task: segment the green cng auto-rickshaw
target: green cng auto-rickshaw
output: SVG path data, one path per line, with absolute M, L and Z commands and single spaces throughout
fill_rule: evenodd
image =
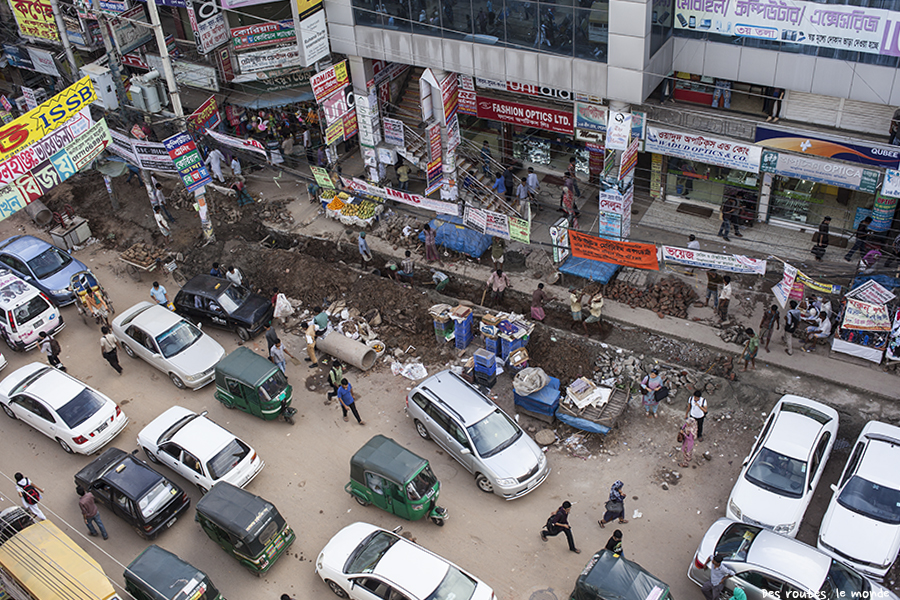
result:
M 142 552 L 124 571 L 125 589 L 137 600 L 225 600 L 206 574 L 181 559 L 176 555 L 152 544 Z
M 295 540 L 296 535 L 272 503 L 221 480 L 197 502 L 195 519 L 208 536 L 243 565 L 259 576 L 267 572 L 276 561 Z
M 389 438 L 377 434 L 351 458 L 350 481 L 344 488 L 363 506 L 373 505 L 405 519 L 412 521 L 427 517 L 441 527 L 449 516 L 445 508 L 436 505 L 441 485 L 433 473 L 427 460 L 407 450 Z
M 292 399 L 292 387 L 288 384 L 287 379 L 278 367 L 267 359 L 242 346 L 226 356 L 216 365 L 215 372 L 216 389 L 215 396 L 226 408 L 236 408 L 266 420 L 273 420 L 280 417 L 292 425 L 296 410 L 290 406 Z

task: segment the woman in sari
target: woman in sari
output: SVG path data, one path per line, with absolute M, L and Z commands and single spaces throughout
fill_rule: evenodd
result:
M 602 529 L 605 525 L 618 517 L 619 522 L 624 524 L 628 522 L 624 517 L 625 514 L 624 501 L 626 497 L 622 490 L 624 483 L 618 479 L 611 487 L 609 498 L 605 505 L 606 512 L 603 517 L 598 523 Z
M 682 454 L 682 460 L 678 465 L 684 469 L 688 467 L 693 455 L 693 451 L 698 431 L 698 425 L 696 420 L 692 417 L 688 417 L 682 426 L 681 431 L 683 438 L 681 450 Z

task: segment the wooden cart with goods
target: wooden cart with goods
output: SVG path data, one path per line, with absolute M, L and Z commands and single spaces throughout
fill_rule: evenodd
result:
M 634 382 L 630 381 L 623 384 L 618 384 L 612 388 L 598 386 L 586 378 L 580 378 L 569 387 L 556 412 L 557 419 L 571 426 L 584 431 L 605 434 L 609 433 L 616 425 L 619 418 L 626 408 L 631 395 Z M 573 386 L 575 386 L 577 393 L 573 393 Z
M 164 275 L 171 273 L 175 282 L 181 285 L 187 280 L 177 269 L 177 263 L 172 255 L 167 251 L 156 248 L 143 243 L 137 243 L 118 255 L 119 259 L 126 264 L 129 274 L 137 281 L 141 281 L 144 272 L 152 272 L 160 266 Z

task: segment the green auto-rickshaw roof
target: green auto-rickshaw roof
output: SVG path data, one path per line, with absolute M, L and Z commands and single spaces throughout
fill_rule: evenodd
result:
M 200 500 L 196 505 L 195 510 L 226 531 L 240 538 L 246 543 L 252 540 L 258 531 L 271 519 L 265 518 L 268 514 L 277 515 L 277 509 L 269 502 L 255 495 L 224 481 L 219 481 Z
M 391 439 L 382 435 L 376 435 L 359 450 L 351 459 L 351 478 L 364 483 L 363 472 L 370 471 L 381 475 L 386 478 L 402 485 L 411 479 L 427 463 L 425 459 L 404 448 Z
M 216 379 L 219 380 L 220 375 L 228 376 L 254 387 L 265 381 L 277 367 L 270 361 L 242 345 L 220 360 L 216 366 Z
M 206 575 L 174 554 L 155 545 L 151 545 L 142 552 L 125 570 L 124 577 L 152 597 L 158 600 L 175 600 L 184 590 L 185 584 L 192 581 L 199 582 L 206 579 Z

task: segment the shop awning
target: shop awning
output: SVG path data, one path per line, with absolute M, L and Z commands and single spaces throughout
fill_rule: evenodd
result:
M 314 101 L 315 98 L 311 91 L 305 92 L 294 90 L 286 90 L 274 92 L 254 89 L 246 84 L 233 84 L 235 89 L 228 95 L 225 101 L 228 103 L 256 110 L 276 107 L 289 104 Z

